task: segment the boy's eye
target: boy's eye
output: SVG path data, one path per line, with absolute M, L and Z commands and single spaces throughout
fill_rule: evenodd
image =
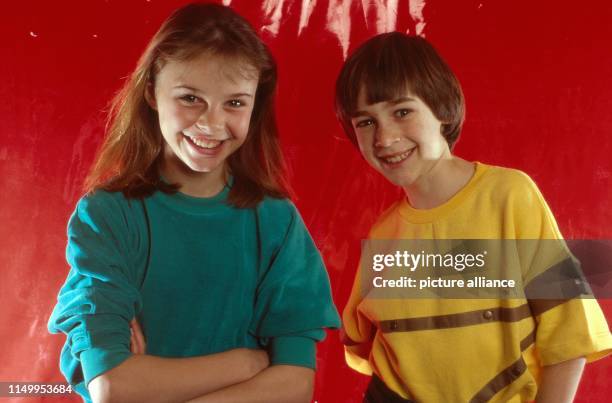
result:
M 228 105 L 232 107 L 240 107 L 245 105 L 244 102 L 238 99 L 235 99 L 228 101 Z
M 196 96 L 188 94 L 187 94 L 180 97 L 181 100 L 189 104 L 193 104 L 198 102 L 201 100 Z
M 356 122 L 355 127 L 357 128 L 361 128 L 365 127 L 370 126 L 374 123 L 372 119 L 366 119 Z
M 397 117 L 404 117 L 408 115 L 411 111 L 410 109 L 400 109 L 394 112 Z

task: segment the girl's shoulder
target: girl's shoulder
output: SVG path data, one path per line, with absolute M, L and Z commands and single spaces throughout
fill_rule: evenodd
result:
M 287 198 L 275 198 L 266 196 L 256 207 L 257 219 L 268 234 L 276 234 L 280 236 L 296 229 L 301 229 L 306 227 L 297 208 L 293 202 Z
M 129 232 L 140 232 L 146 228 L 147 222 L 143 199 L 132 199 L 125 197 L 122 192 L 111 192 L 103 190 L 96 190 L 81 197 L 78 201 L 75 209 L 70 219 L 70 223 L 77 221 L 95 228 L 103 226 L 109 229 L 121 230 Z
M 257 205 L 256 209 L 260 217 L 266 219 L 271 219 L 275 221 L 288 223 L 293 220 L 299 215 L 297 208 L 291 200 L 287 198 L 275 198 L 267 196 Z
M 134 201 L 125 197 L 122 192 L 113 192 L 100 189 L 87 193 L 81 197 L 77 203 L 77 208 L 100 210 L 116 208 L 130 208 Z
M 113 266 L 121 267 L 124 272 L 133 284 L 140 284 L 146 266 L 150 248 L 150 228 L 142 199 L 128 199 L 120 192 L 111 192 L 98 190 L 81 197 L 68 223 L 67 233 L 68 239 L 67 252 L 66 256 L 71 266 L 80 273 L 82 270 L 100 273 L 104 276 L 108 274 L 106 268 Z
M 281 241 L 286 238 L 298 234 L 301 236 L 308 234 L 308 230 L 296 206 L 290 199 L 284 198 L 279 198 L 265 197 L 256 207 L 256 213 L 260 228 L 264 232 L 263 236 L 273 238 L 278 238 L 277 240 Z

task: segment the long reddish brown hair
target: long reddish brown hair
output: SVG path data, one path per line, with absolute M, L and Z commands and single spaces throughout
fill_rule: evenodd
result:
M 120 191 L 130 198 L 146 197 L 158 190 L 169 193 L 177 191 L 181 184 L 168 184 L 160 179 L 159 169 L 163 154 L 163 141 L 156 112 L 146 103 L 145 92 L 154 84 L 156 76 L 169 60 L 188 61 L 204 52 L 241 59 L 259 70 L 259 79 L 248 133 L 244 144 L 227 159 L 234 182 L 229 194 L 229 202 L 238 207 L 253 207 L 266 196 L 278 198 L 288 197 L 289 192 L 285 177 L 285 167 L 279 145 L 274 106 L 277 77 L 276 64 L 268 49 L 259 38 L 248 22 L 229 8 L 220 5 L 195 3 L 176 10 L 162 25 L 149 44 L 139 60 L 136 68 L 120 91 L 111 102 L 105 139 L 85 183 L 85 191 L 90 192 L 100 189 L 111 191 Z

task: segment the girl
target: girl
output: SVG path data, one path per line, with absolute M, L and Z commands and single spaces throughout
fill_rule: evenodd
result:
M 107 136 L 87 181 L 87 195 L 79 201 L 68 225 L 67 259 L 71 269 L 49 322 L 49 331 L 68 335 L 59 362 L 64 375 L 86 401 L 199 401 L 266 402 L 309 401 L 312 391 L 316 342 L 324 338 L 324 328 L 339 326 L 323 262 L 296 209 L 287 198 L 273 106 L 276 78 L 275 60 L 247 22 L 227 7 L 209 4 L 193 4 L 181 8 L 167 19 L 152 39 L 129 80 L 113 102 Z M 131 354 L 145 351 L 140 329 L 146 337 L 146 354 Z M 135 332 L 130 335 L 130 320 Z
M 358 147 L 366 161 L 392 183 L 403 188 L 406 196 L 389 208 L 371 229 L 369 238 L 374 240 L 421 239 L 532 240 L 533 262 L 549 257 L 537 247 L 546 243 L 537 240 L 560 240 L 561 236 L 551 212 L 534 183 L 522 172 L 463 160 L 450 152 L 460 133 L 464 117 L 464 99 L 459 83 L 450 69 L 426 40 L 395 32 L 377 36 L 362 45 L 345 63 L 337 81 L 336 110 L 347 135 Z M 461 299 L 425 299 L 373 298 L 371 290 L 358 273 L 343 315 L 344 340 L 348 365 L 372 377 L 364 402 L 434 402 L 531 401 L 537 396 L 537 402 L 572 402 L 584 363 L 607 355 L 612 347 L 612 337 L 596 300 L 576 298 L 583 288 L 577 286 L 573 294 L 556 300 L 515 298 Z M 570 258 L 549 267 L 547 273 L 562 274 L 575 269 Z M 546 276 L 534 278 L 530 285 L 545 285 Z

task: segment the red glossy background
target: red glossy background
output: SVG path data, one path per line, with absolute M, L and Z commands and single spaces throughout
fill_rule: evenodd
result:
M 462 82 L 467 101 L 467 121 L 456 152 L 464 158 L 523 169 L 537 181 L 567 238 L 612 238 L 612 51 L 612 4 L 605 0 L 582 3 L 574 1 L 420 1 L 225 0 L 257 27 L 277 58 L 280 74 L 278 108 L 283 148 L 289 162 L 299 208 L 327 262 L 336 304 L 342 310 L 349 292 L 359 252 L 359 242 L 381 210 L 400 195 L 368 167 L 342 133 L 333 113 L 333 84 L 346 52 L 372 35 L 386 30 L 421 31 L 443 54 Z M 92 0 L 72 3 L 40 1 L 2 3 L 0 83 L 0 177 L 3 185 L 0 194 L 0 381 L 59 381 L 58 356 L 63 337 L 47 335 L 46 322 L 68 269 L 64 260 L 65 224 L 81 192 L 80 186 L 102 136 L 105 106 L 133 67 L 141 51 L 162 20 L 183 1 L 131 0 Z M 367 379 L 347 369 L 336 333 L 320 345 L 315 399 L 319 402 L 359 402 Z M 607 402 L 612 391 L 612 361 L 608 359 L 588 365 L 579 391 L 578 402 Z M 601 301 L 609 320 L 612 316 L 611 301 Z

